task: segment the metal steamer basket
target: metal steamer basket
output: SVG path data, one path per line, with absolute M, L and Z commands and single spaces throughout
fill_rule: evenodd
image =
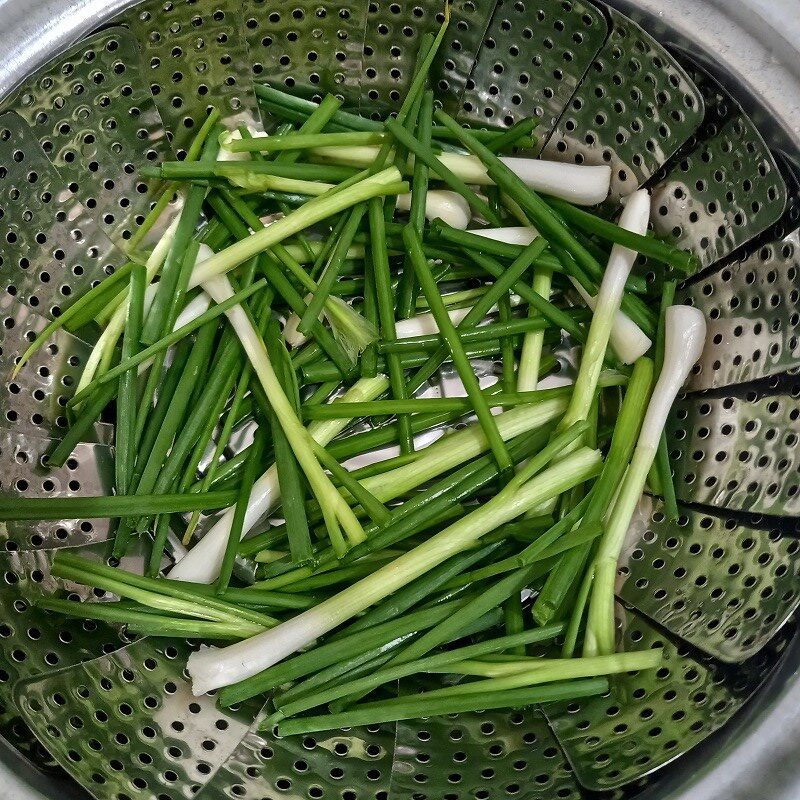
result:
M 682 517 L 666 522 L 657 498 L 642 499 L 619 573 L 620 638 L 628 646 L 664 645 L 665 663 L 657 673 L 620 676 L 608 696 L 541 708 L 422 720 L 285 740 L 258 731 L 259 706 L 221 713 L 212 697 L 192 698 L 184 673 L 186 643 L 130 639 L 112 626 L 65 621 L 36 609 L 31 599 L 66 588 L 48 573 L 54 549 L 71 546 L 100 555 L 108 528 L 97 520 L 6 525 L 0 553 L 0 709 L 2 796 L 14 800 L 92 796 L 106 800 L 386 798 L 420 800 L 625 798 L 796 798 L 800 789 L 800 692 L 795 615 L 800 598 L 800 446 L 800 214 L 797 179 L 800 106 L 797 0 L 619 0 L 611 5 L 579 0 L 454 0 L 448 37 L 432 75 L 444 105 L 466 124 L 504 126 L 536 114 L 544 157 L 612 166 L 614 197 L 646 184 L 654 197 L 653 229 L 701 257 L 702 269 L 680 288 L 681 300 L 703 308 L 709 320 L 709 344 L 669 422 L 669 443 Z M 39 461 L 65 422 L 61 413 L 91 344 L 63 332 L 11 383 L 8 378 L 15 356 L 71 299 L 124 262 L 123 245 L 152 202 L 138 168 L 181 152 L 211 101 L 229 124 L 263 125 L 253 82 L 279 82 L 308 97 L 333 91 L 361 113 L 386 114 L 402 99 L 420 35 L 438 25 L 441 3 L 238 0 L 67 0 L 0 0 L 0 375 L 0 483 L 6 496 L 94 494 L 109 490 L 112 430 L 101 422 L 60 471 L 47 474 Z

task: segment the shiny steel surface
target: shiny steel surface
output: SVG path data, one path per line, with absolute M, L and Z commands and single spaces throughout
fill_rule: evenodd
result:
M 608 33 L 608 22 L 600 9 L 582 1 L 563 4 L 542 3 L 524 4 L 505 1 L 499 4 L 484 38 L 484 46 L 480 49 L 461 101 L 460 121 L 474 125 L 509 124 L 526 117 L 537 116 L 541 121 L 536 131 L 542 147 L 590 64 L 604 44 Z M 529 50 L 533 46 L 538 54 L 530 59 Z
M 642 500 L 629 530 L 622 557 L 617 593 L 620 598 L 678 637 L 707 654 L 728 663 L 741 662 L 754 655 L 770 641 L 796 610 L 800 601 L 796 578 L 800 570 L 800 540 L 786 535 L 788 526 L 779 520 L 763 521 L 759 526 L 749 525 L 722 510 L 701 511 L 687 506 L 679 506 L 680 515 L 673 521 L 666 518 L 662 501 L 646 496 Z
M 598 791 L 612 789 L 642 778 L 689 750 L 727 722 L 743 705 L 774 667 L 785 646 L 785 641 L 780 639 L 744 663 L 729 667 L 700 656 L 683 642 L 665 635 L 637 613 L 620 607 L 618 611 L 618 641 L 627 649 L 663 648 L 664 658 L 658 670 L 626 674 L 615 678 L 609 695 L 543 707 L 544 712 L 581 785 Z
M 605 44 L 588 69 L 585 80 L 577 90 L 565 109 L 543 151 L 546 157 L 586 164 L 609 164 L 612 168 L 612 200 L 631 192 L 650 177 L 694 131 L 703 120 L 703 97 L 678 63 L 658 42 L 627 18 L 610 10 L 611 29 Z
M 395 744 L 395 725 L 388 725 L 280 739 L 267 731 L 259 730 L 264 715 L 262 711 L 256 718 L 250 729 L 219 771 L 214 775 L 198 795 L 203 800 L 216 800 L 220 798 L 258 798 L 269 792 L 271 796 L 296 798 L 332 796 L 357 791 L 359 796 L 374 797 L 385 791 L 389 781 Z
M 693 390 L 710 389 L 751 381 L 789 370 L 796 370 L 800 359 L 800 322 L 798 277 L 800 273 L 800 232 L 796 229 L 784 236 L 779 235 L 755 251 L 679 291 L 679 299 L 707 310 L 708 336 L 702 358 L 690 377 L 689 386 Z
M 49 755 L 45 757 L 20 715 L 18 706 L 11 693 L 16 682 L 103 655 L 116 649 L 126 642 L 115 630 L 101 623 L 63 620 L 58 624 L 45 612 L 31 605 L 38 595 L 60 592 L 65 587 L 50 576 L 52 551 L 7 552 L 0 554 L 0 572 L 4 585 L 0 597 L 0 611 L 3 620 L 0 629 L 0 734 L 38 766 L 49 766 L 54 763 Z M 85 600 L 91 593 L 86 588 L 72 585 L 69 589 Z
M 54 445 L 54 440 L 35 436 L 12 429 L 3 431 L 0 437 L 0 455 L 3 459 L 4 471 L 0 485 L 5 496 L 17 497 L 61 497 L 109 494 L 113 487 L 113 451 L 108 445 L 85 443 L 79 444 L 62 468 L 44 468 L 42 461 Z M 92 544 L 107 541 L 110 521 L 104 520 L 67 520 L 1 523 L 4 541 L 22 551 Z
M 70 774 L 100 797 L 118 797 L 121 793 L 148 798 L 171 790 L 175 796 L 192 797 L 235 749 L 250 725 L 249 709 L 237 713 L 217 711 L 214 696 L 193 697 L 189 681 L 181 674 L 190 650 L 185 644 L 157 644 L 153 639 L 144 639 L 100 658 L 16 684 L 15 699 L 24 717 L 56 759 Z
M 338 3 L 336 12 L 331 12 L 314 0 L 302 0 L 282 8 L 263 0 L 244 0 L 244 29 L 254 81 L 265 80 L 268 75 L 276 83 L 286 85 L 306 97 L 316 93 L 339 92 L 345 97 L 348 105 L 358 105 L 363 38 L 366 21 L 366 6 L 360 2 Z
M 362 53 L 359 62 L 360 78 L 358 82 L 358 107 L 367 114 L 377 117 L 396 108 L 412 78 L 420 36 L 426 31 L 434 27 L 436 14 L 441 14 L 441 6 L 433 2 L 420 3 L 397 3 L 391 6 L 384 3 L 368 4 L 365 11 Z M 412 17 L 412 10 L 417 7 L 416 18 Z M 458 15 L 460 4 L 456 3 L 455 11 Z
M 435 800 L 452 793 L 467 797 L 513 796 L 527 800 L 578 800 L 582 792 L 543 716 L 538 710 L 527 709 L 519 712 L 497 711 L 478 714 L 415 720 L 398 723 L 395 755 L 390 790 L 393 796 Z
M 668 440 L 677 496 L 683 500 L 722 508 L 797 518 L 800 511 L 800 452 L 798 448 L 800 411 L 800 381 L 788 379 L 770 387 L 725 387 L 703 396 L 691 394 L 677 401 L 668 423 Z
M 799 672 L 800 650 L 796 636 L 782 662 L 773 672 L 757 696 L 719 732 L 700 745 L 664 774 L 659 781 L 640 795 L 641 800 L 717 800 L 722 797 L 744 800 L 761 796 L 770 800 L 795 800 L 800 781 L 793 755 L 800 740 L 800 722 L 797 711 L 800 700 Z
M 792 0 L 712 0 L 700 3 L 695 0 L 672 0 L 668 12 L 660 0 L 615 0 L 613 5 L 647 28 L 660 42 L 678 46 L 711 71 L 715 78 L 732 93 L 755 122 L 760 133 L 770 145 L 796 156 L 800 138 L 800 67 L 796 55 L 800 39 L 800 30 Z
M 0 218 L 5 230 L 2 255 L 2 297 L 0 305 L 4 311 L 14 302 L 22 303 L 41 316 L 51 319 L 70 303 L 70 299 L 88 290 L 94 281 L 100 280 L 125 262 L 125 256 L 96 225 L 96 214 L 76 197 L 81 188 L 75 183 L 76 193 L 69 187 L 70 171 L 65 175 L 48 157 L 40 144 L 41 140 L 51 141 L 42 130 L 40 138 L 18 113 L 10 111 L 0 115 L 0 140 L 3 144 L 3 155 L 0 173 Z M 99 181 L 84 163 L 90 184 L 95 186 Z M 55 124 L 66 132 L 72 129 L 70 123 L 62 121 Z M 60 93 L 48 94 L 50 104 L 56 105 Z M 63 157 L 80 150 L 65 147 L 60 151 Z
M 151 95 L 139 69 L 137 40 L 124 29 L 111 28 L 89 37 L 62 55 L 57 62 L 22 83 L 5 104 L 23 118 L 75 199 L 81 203 L 108 238 L 121 245 L 130 236 L 136 216 L 147 210 L 150 197 L 147 185 L 138 175 L 139 168 L 166 157 L 169 151 L 163 127 Z
M 774 157 L 765 144 L 755 125 L 731 96 L 704 69 L 689 65 L 689 75 L 704 97 L 705 115 L 701 127 L 650 180 L 654 212 L 651 219 L 654 231 L 661 237 L 697 254 L 702 268 L 726 257 L 741 245 L 766 230 L 781 218 L 787 203 L 787 189 Z
M 644 180 L 662 184 L 654 224 L 695 249 L 709 268 L 682 292 L 713 317 L 709 347 L 671 419 L 671 448 L 680 497 L 693 504 L 674 525 L 643 503 L 620 576 L 620 596 L 630 604 L 621 631 L 629 643 L 664 642 L 671 653 L 664 672 L 615 679 L 610 696 L 546 710 L 556 738 L 536 712 L 464 716 L 284 742 L 257 731 L 258 707 L 219 715 L 211 698 L 192 699 L 183 673 L 184 647 L 141 641 L 124 648 L 116 630 L 47 616 L 27 603 L 33 593 L 70 591 L 49 577 L 50 547 L 99 542 L 107 530 L 88 521 L 7 529 L 0 641 L 0 725 L 25 754 L 41 759 L 11 700 L 11 684 L 21 677 L 17 699 L 25 716 L 62 765 L 100 798 L 261 797 L 264 792 L 294 798 L 431 797 L 579 797 L 582 789 L 628 785 L 649 799 L 796 798 L 800 775 L 786 756 L 800 741 L 797 639 L 779 662 L 792 628 L 773 638 L 797 605 L 797 541 L 786 534 L 798 510 L 797 385 L 787 378 L 763 380 L 797 364 L 796 215 L 782 213 L 787 194 L 797 192 L 784 163 L 796 157 L 800 128 L 799 31 L 766 0 L 715 2 L 622 0 L 613 4 L 642 24 L 647 34 L 618 13 L 569 0 L 454 4 L 454 23 L 434 75 L 450 106 L 469 122 L 505 124 L 531 112 L 541 116 L 546 155 L 613 164 L 618 192 Z M 349 3 L 333 12 L 319 3 L 245 0 L 160 0 L 118 13 L 130 3 L 0 1 L 0 97 L 23 116 L 0 116 L 0 209 L 14 239 L 0 239 L 4 320 L 2 365 L 7 370 L 26 338 L 92 280 L 124 262 L 121 248 L 149 202 L 135 179 L 138 166 L 183 147 L 212 98 L 230 124 L 258 122 L 251 80 L 270 79 L 314 93 L 335 90 L 368 114 L 395 106 L 409 79 L 419 34 L 435 27 L 439 3 Z M 66 398 L 87 345 L 74 337 L 61 338 L 4 394 L 3 491 L 53 493 L 107 485 L 107 448 L 85 443 L 76 454 L 76 489 L 67 473 L 46 479 L 35 460 L 59 424 L 55 387 Z M 64 778 L 46 786 L 33 773 L 13 790 L 15 799 L 64 796 Z M 672 718 L 656 726 L 646 703 L 659 695 L 672 707 Z M 720 81 L 736 102 L 703 79 L 703 69 Z M 694 748 L 667 771 L 650 772 Z M 114 26 L 74 43 L 108 21 Z M 729 722 L 764 681 L 767 686 Z M 756 606 L 749 595 L 771 589 Z M 704 106 L 691 75 L 706 89 Z M 721 738 L 708 735 L 727 722 Z
M 57 436 L 66 424 L 64 405 L 73 393 L 90 348 L 86 342 L 62 330 L 53 335 L 43 348 L 30 359 L 31 368 L 20 372 L 9 384 L 9 389 L 0 400 L 0 414 L 7 427 L 39 437 Z M 12 297 L 8 297 L 2 317 L 0 332 L 0 369 L 4 375 L 10 375 L 16 359 L 20 357 L 31 342 L 44 330 L 48 321 Z M 113 435 L 113 427 L 106 423 L 96 423 L 93 430 L 95 440 L 102 443 L 111 443 Z
M 129 29 L 138 47 L 138 58 L 132 57 L 134 69 L 141 62 L 140 83 L 159 114 L 158 126 L 165 131 L 177 155 L 193 137 L 211 105 L 219 111 L 223 122 L 233 128 L 240 124 L 256 125 L 259 118 L 250 78 L 250 60 L 241 27 L 241 0 L 220 0 L 203 3 L 170 2 L 156 1 L 137 4 L 113 20 Z M 146 159 L 152 158 L 148 150 Z

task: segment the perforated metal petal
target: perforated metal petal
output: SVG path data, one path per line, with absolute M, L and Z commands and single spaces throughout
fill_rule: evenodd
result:
M 360 96 L 360 108 L 363 113 L 377 119 L 398 108 L 412 78 L 420 37 L 427 31 L 433 32 L 442 20 L 442 7 L 433 0 L 408 3 L 371 0 L 367 5 L 362 54 L 362 74 Z
M 466 715 L 454 715 L 398 723 L 397 740 L 390 792 L 391 797 L 425 800 L 480 798 L 484 799 L 515 798 L 522 800 L 577 800 L 582 794 L 542 714 L 532 708 L 522 711 L 500 711 Z
M 800 540 L 777 527 L 754 528 L 726 514 L 713 515 L 683 506 L 675 522 L 666 519 L 661 501 L 645 495 L 641 501 L 629 530 L 621 559 L 617 591 L 619 597 L 677 636 L 712 656 L 729 663 L 741 662 L 753 655 L 769 642 L 792 615 L 800 602 L 797 586 L 800 569 Z
M 82 340 L 62 330 L 57 332 L 45 344 L 12 379 L 12 371 L 27 347 L 46 326 L 47 321 L 20 303 L 10 301 L 6 306 L 0 329 L 0 373 L 3 377 L 3 386 L 0 395 L 0 415 L 7 428 L 16 432 L 29 432 L 35 436 L 58 437 L 66 427 L 65 404 L 74 393 L 80 375 L 89 353 L 89 346 Z M 98 422 L 87 433 L 87 440 L 94 438 L 97 442 L 110 443 L 113 433 L 112 425 Z
M 729 254 L 779 220 L 786 206 L 787 190 L 774 158 L 751 120 L 725 91 L 709 76 L 696 66 L 690 74 L 703 93 L 706 111 L 704 123 L 692 140 L 652 178 L 651 184 L 653 213 L 651 219 L 655 233 L 660 237 L 696 254 L 702 266 L 707 266 Z
M 585 78 L 559 120 L 543 151 L 546 157 L 589 164 L 609 164 L 612 168 L 612 199 L 628 194 L 652 175 L 682 143 L 688 139 L 703 119 L 703 100 L 699 91 L 673 56 L 631 20 L 612 9 L 608 9 L 612 26 L 608 39 L 589 68 Z
M 710 659 L 700 660 L 688 646 L 666 636 L 640 616 L 619 608 L 619 647 L 625 650 L 641 650 L 656 647 L 663 648 L 663 662 L 659 669 L 613 677 L 611 690 L 607 695 L 568 703 L 546 705 L 543 710 L 580 783 L 588 789 L 603 790 L 615 788 L 646 775 L 689 750 L 721 726 L 740 708 L 763 681 L 783 651 L 785 640 L 775 642 L 775 650 L 764 651 L 743 665 L 729 668 Z
M 800 511 L 800 451 L 797 446 L 800 415 L 800 386 L 795 385 L 774 390 L 740 389 L 718 390 L 714 396 L 689 395 L 676 403 L 668 423 L 667 433 L 677 495 L 684 500 L 725 508 L 785 516 L 797 516 Z
M 484 39 L 461 103 L 460 120 L 473 125 L 508 125 L 527 117 L 536 117 L 541 121 L 536 131 L 542 147 L 584 75 L 604 44 L 608 33 L 608 24 L 602 11 L 591 4 L 575 0 L 500 0 Z
M 249 51 L 253 78 L 257 82 L 267 82 L 277 87 L 281 85 L 302 96 L 323 95 L 333 93 L 344 97 L 349 106 L 358 106 L 364 28 L 367 5 L 362 2 L 343 3 L 331 8 L 318 0 L 297 0 L 293 3 L 280 3 L 273 0 L 244 0 L 244 31 Z
M 480 0 L 469 0 L 454 6 L 458 13 L 452 18 L 441 47 L 432 68 L 432 86 L 437 90 L 437 98 L 448 112 L 456 113 L 460 110 L 462 98 L 474 68 L 486 34 L 497 8 L 492 2 L 480 2 Z
M 223 122 L 231 128 L 239 124 L 261 125 L 250 77 L 247 48 L 241 30 L 241 0 L 220 0 L 198 3 L 193 0 L 152 0 L 137 4 L 117 18 L 117 22 L 130 28 L 141 52 L 141 74 L 144 84 L 148 85 L 177 155 L 186 148 L 212 107 L 220 111 Z
M 82 621 L 71 620 L 39 610 L 30 603 L 37 595 L 60 593 L 64 586 L 50 576 L 52 553 L 47 551 L 17 552 L 6 541 L 6 551 L 0 553 L 0 612 L 2 619 L 0 626 L 0 733 L 38 764 L 42 755 L 41 747 L 20 716 L 12 695 L 12 688 L 17 681 L 94 658 L 114 650 L 126 641 L 114 628 L 90 620 Z M 91 593 L 86 588 L 70 585 L 68 589 L 85 598 Z
M 90 215 L 67 188 L 64 179 L 48 160 L 34 132 L 17 113 L 7 112 L 0 115 L 0 221 L 3 227 L 0 242 L 0 265 L 2 277 L 0 308 L 6 314 L 15 302 L 23 303 L 45 317 L 52 318 L 101 279 L 125 262 L 125 257 L 97 227 Z
M 183 671 L 189 648 L 182 644 L 164 644 L 145 638 L 111 654 L 59 672 L 22 682 L 16 686 L 15 696 L 26 722 L 54 755 L 71 774 L 98 798 L 191 798 L 238 745 L 252 720 L 245 714 L 218 711 L 213 696 L 193 697 Z
M 113 453 L 107 445 L 80 443 L 63 467 L 55 469 L 43 466 L 43 459 L 56 443 L 52 440 L 12 431 L 3 431 L 0 435 L 0 464 L 3 473 L 0 482 L 0 494 L 6 499 L 41 497 L 62 497 L 110 494 L 113 484 Z M 62 520 L 0 523 L 0 538 L 12 543 L 21 550 L 83 545 L 106 541 L 110 522 L 106 519 Z
M 230 799 L 258 800 L 265 797 L 287 797 L 299 800 L 314 800 L 327 797 L 340 797 L 352 800 L 386 800 L 394 743 L 394 724 L 281 739 L 259 728 L 264 716 L 263 712 L 231 755 L 205 787 L 200 796 L 204 800 Z
M 8 104 L 30 124 L 43 149 L 51 159 L 69 188 L 86 208 L 95 213 L 99 225 L 113 241 L 119 242 L 130 236 L 136 216 L 146 211 L 149 199 L 147 186 L 137 176 L 138 169 L 145 164 L 165 158 L 169 150 L 161 121 L 139 68 L 138 49 L 134 39 L 126 29 L 112 28 L 90 37 L 57 58 L 22 85 Z
M 378 118 L 398 108 L 404 97 L 413 75 L 421 36 L 427 32 L 436 33 L 443 20 L 442 5 L 438 0 L 422 0 L 418 2 L 405 2 L 401 0 L 369 0 L 363 46 L 363 73 L 360 86 L 362 113 Z M 440 99 L 451 108 L 457 106 L 458 96 L 468 77 L 474 55 L 477 51 L 493 10 L 493 3 L 473 0 L 456 0 L 451 6 L 451 19 L 440 50 L 440 56 L 430 71 L 431 83 L 443 90 L 447 86 L 447 93 Z
M 728 265 L 679 291 L 678 299 L 702 309 L 708 321 L 708 331 L 702 356 L 690 377 L 689 388 L 706 389 L 746 382 L 797 368 L 800 358 L 800 290 L 798 282 L 800 271 L 800 230 L 795 230 L 783 239 L 765 244 L 750 256 Z
M 784 238 L 800 225 L 800 170 L 794 160 L 781 151 L 771 151 L 787 189 L 787 200 L 784 214 L 778 222 L 754 240 L 746 245 L 741 257 L 748 255 L 750 247 L 755 248 L 765 243 L 772 242 Z

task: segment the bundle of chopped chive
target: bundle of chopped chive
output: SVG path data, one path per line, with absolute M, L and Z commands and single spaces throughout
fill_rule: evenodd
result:
M 136 634 L 217 643 L 194 652 L 187 665 L 197 694 L 217 689 L 223 707 L 263 695 L 281 735 L 444 714 L 526 706 L 606 692 L 609 675 L 657 667 L 661 651 L 616 652 L 613 585 L 627 529 L 643 490 L 663 495 L 667 515 L 677 513 L 663 430 L 667 413 L 703 345 L 706 325 L 698 310 L 673 304 L 675 281 L 696 267 L 693 256 L 647 234 L 651 203 L 646 189 L 626 197 L 621 211 L 608 201 L 610 168 L 550 163 L 533 157 L 536 122 L 528 118 L 504 130 L 468 130 L 438 108 L 427 77 L 447 25 L 422 38 L 411 86 L 396 116 L 379 122 L 345 111 L 333 95 L 312 103 L 265 84 L 256 93 L 273 127 L 269 134 L 223 128 L 212 111 L 183 161 L 153 166 L 144 177 L 159 181 L 161 196 L 130 242 L 130 263 L 77 300 L 42 333 L 15 366 L 18 372 L 57 329 L 100 332 L 68 408 L 71 425 L 47 458 L 54 468 L 63 464 L 99 418 L 115 420 L 115 490 L 112 496 L 0 500 L 0 520 L 111 517 L 115 522 L 106 564 L 60 550 L 51 565 L 54 576 L 114 593 L 120 602 L 80 602 L 66 595 L 36 601 L 51 612 L 123 625 Z M 134 544 L 150 552 L 143 576 L 116 567 Z M 570 379 L 560 375 L 556 353 L 568 344 L 580 349 L 579 367 Z M 460 381 L 457 396 L 437 396 L 443 365 Z M 149 252 L 144 247 L 157 221 L 172 212 L 176 218 Z M 633 266 L 640 254 L 659 279 L 648 284 Z M 431 674 L 459 676 L 432 689 Z

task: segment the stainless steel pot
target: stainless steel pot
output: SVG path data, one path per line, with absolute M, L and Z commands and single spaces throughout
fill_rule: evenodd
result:
M 611 0 L 611 4 L 636 20 L 658 40 L 684 49 L 707 67 L 751 115 L 770 146 L 795 160 L 800 148 L 800 17 L 796 0 L 638 0 Z M 793 800 L 800 795 L 800 769 L 796 756 L 800 743 L 800 641 L 795 637 L 781 665 L 754 699 L 720 731 L 664 771 L 639 796 L 652 800 L 717 800 L 723 796 L 732 800 Z M 0 98 L 8 94 L 20 81 L 52 57 L 132 4 L 125 0 L 0 0 Z M 15 800 L 49 800 L 56 797 L 83 796 L 72 784 L 40 774 L 10 750 L 0 746 L 0 794 Z

